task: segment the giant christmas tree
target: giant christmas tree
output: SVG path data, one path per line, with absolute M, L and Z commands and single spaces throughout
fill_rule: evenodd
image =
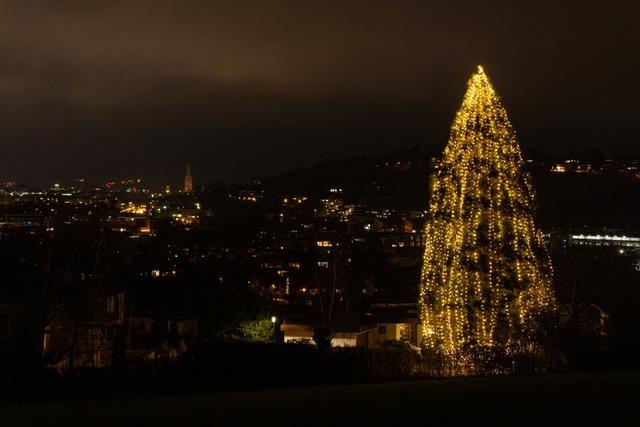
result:
M 423 329 L 423 348 L 442 356 L 451 363 L 467 370 L 489 354 L 515 355 L 532 350 L 538 337 L 541 321 L 554 309 L 554 298 L 551 286 L 551 264 L 540 233 L 534 222 L 535 210 L 534 192 L 511 124 L 498 96 L 482 68 L 478 66 L 478 71 L 469 79 L 467 91 L 452 126 L 448 143 L 432 177 L 430 202 L 425 230 L 426 247 L 424 253 L 420 292 L 420 312 Z

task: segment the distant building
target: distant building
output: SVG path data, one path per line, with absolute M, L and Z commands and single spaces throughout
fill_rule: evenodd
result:
M 43 355 L 46 366 L 62 373 L 71 367 L 71 355 L 73 351 L 73 365 L 77 367 L 86 367 L 101 368 L 125 361 L 151 361 L 159 357 L 174 358 L 188 349 L 189 345 L 197 340 L 198 334 L 197 318 L 177 315 L 153 315 L 154 309 L 142 309 L 134 307 L 133 301 L 137 299 L 140 291 L 110 290 L 100 297 L 91 311 L 92 317 L 76 323 L 70 314 L 74 308 L 61 302 L 56 308 L 54 317 L 45 329 L 43 339 Z M 74 328 L 76 336 L 75 344 L 71 344 Z
M 185 193 L 189 193 L 193 191 L 193 183 L 191 171 L 190 166 L 190 164 L 187 164 L 187 166 L 184 181 L 184 191 Z
M 570 244 L 574 245 L 599 247 L 602 246 L 607 247 L 634 248 L 640 248 L 640 237 L 634 236 L 629 236 L 621 234 L 601 234 L 570 234 Z

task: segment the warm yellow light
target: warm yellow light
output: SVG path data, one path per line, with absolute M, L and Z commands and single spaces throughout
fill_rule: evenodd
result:
M 472 75 L 460 109 L 455 116 L 448 143 L 432 177 L 430 203 L 424 232 L 426 245 L 424 254 L 419 298 L 424 348 L 444 355 L 460 373 L 478 362 L 478 358 L 497 349 L 507 354 L 529 351 L 534 343 L 540 319 L 554 307 L 555 302 L 551 286 L 551 265 L 540 232 L 534 224 L 535 196 L 513 129 L 503 106 L 482 68 L 478 65 L 478 72 Z

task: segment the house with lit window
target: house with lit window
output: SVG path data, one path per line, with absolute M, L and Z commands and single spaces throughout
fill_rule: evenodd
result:
M 415 303 L 378 303 L 372 305 L 371 309 L 357 322 L 348 327 L 339 327 L 333 332 L 332 347 L 348 347 L 381 348 L 389 341 L 402 341 L 418 347 L 421 343 L 421 326 L 417 314 Z M 311 321 L 301 318 L 287 319 L 285 315 L 280 326 L 284 343 L 292 343 L 296 342 L 313 344 L 314 325 Z

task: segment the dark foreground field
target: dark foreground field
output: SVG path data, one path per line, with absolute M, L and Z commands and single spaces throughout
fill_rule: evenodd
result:
M 104 398 L 94 401 L 74 401 L 44 404 L 27 404 L 0 408 L 0 426 L 45 426 L 52 425 L 75 426 L 139 425 L 152 426 L 219 426 L 226 425 L 288 426 L 383 425 L 387 426 L 494 425 L 581 425 L 638 425 L 640 406 L 637 396 L 640 383 L 640 371 L 532 376 L 452 379 L 382 384 L 340 386 L 233 393 L 167 396 L 133 396 Z

